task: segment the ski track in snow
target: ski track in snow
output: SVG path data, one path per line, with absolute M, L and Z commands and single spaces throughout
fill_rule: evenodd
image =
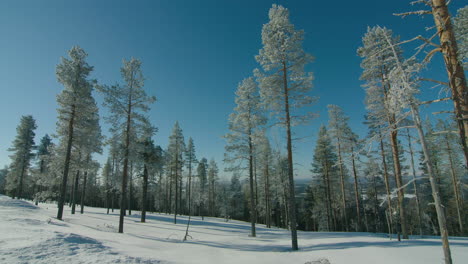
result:
M 269 229 L 262 225 L 257 225 L 257 238 L 249 237 L 250 223 L 232 220 L 226 223 L 223 219 L 206 217 L 203 222 L 200 217 L 192 217 L 190 229 L 191 240 L 183 242 L 187 220 L 186 216 L 178 216 L 176 226 L 173 222 L 173 215 L 154 213 L 147 213 L 147 223 L 140 223 L 139 211 L 125 218 L 124 234 L 117 233 L 118 223 L 118 210 L 108 215 L 106 209 L 85 207 L 85 214 L 71 215 L 67 205 L 64 211 L 64 222 L 54 218 L 57 211 L 56 204 L 41 204 L 37 207 L 28 201 L 16 200 L 0 195 L 0 263 L 185 263 L 240 263 L 244 264 L 281 263 L 295 264 L 314 263 L 326 263 L 327 259 L 331 264 L 344 263 L 348 264 L 375 263 L 411 263 L 417 264 L 444 263 L 440 239 L 436 237 L 416 238 L 400 242 L 388 239 L 385 234 L 325 232 L 298 232 L 300 251 L 294 252 L 290 250 L 290 233 L 286 230 L 274 228 Z M 468 238 L 454 238 L 450 240 L 454 263 L 465 263 L 468 258 Z

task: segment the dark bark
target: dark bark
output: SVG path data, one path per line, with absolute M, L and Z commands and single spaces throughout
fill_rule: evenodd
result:
M 356 207 L 357 221 L 356 226 L 356 230 L 357 232 L 361 231 L 361 224 L 362 226 L 361 219 L 361 215 L 360 210 L 361 212 L 360 198 L 358 184 L 357 174 L 355 162 L 355 158 L 354 149 L 352 145 L 351 150 L 352 166 L 354 181 L 355 197 Z
M 61 189 L 59 198 L 58 203 L 58 208 L 57 219 L 62 220 L 64 203 L 65 203 L 65 199 L 69 169 L 70 162 L 71 156 L 71 151 L 73 140 L 73 134 L 75 115 L 75 106 L 73 103 L 68 127 L 68 136 L 66 152 L 65 160 L 64 165 L 64 169 L 62 179 Z
M 256 204 L 254 188 L 253 161 L 253 152 L 252 133 L 250 128 L 249 131 L 249 173 L 250 195 L 250 207 L 251 229 L 251 235 L 252 237 L 256 237 L 256 229 L 255 225 L 256 219 Z
M 72 205 L 71 214 L 75 214 L 76 206 L 76 202 L 78 190 L 79 180 L 80 171 L 78 169 L 77 172 L 75 176 L 75 180 L 72 197 Z
M 84 212 L 84 203 L 86 191 L 87 179 L 88 173 L 89 172 L 85 171 L 83 181 L 81 197 L 81 206 L 80 213 L 83 214 Z
M 289 215 L 291 234 L 292 250 L 298 250 L 297 231 L 296 209 L 295 198 L 295 189 L 294 178 L 293 159 L 292 147 L 291 124 L 290 112 L 289 99 L 289 94 L 287 78 L 287 71 L 286 62 L 283 61 L 283 80 L 284 88 L 283 92 L 284 98 L 284 106 L 286 126 L 287 138 L 288 167 L 289 193 Z
M 142 201 L 141 218 L 141 222 L 143 222 L 144 223 L 146 219 L 146 215 L 147 199 L 148 181 L 148 174 L 147 165 L 145 164 L 144 163 L 143 180 Z
M 431 0 L 431 4 L 432 12 L 439 37 L 440 41 L 440 48 L 442 52 L 445 65 L 449 81 L 449 86 L 451 90 L 455 113 L 457 121 L 461 143 L 465 159 L 465 167 L 468 168 L 468 147 L 467 143 L 468 133 L 468 89 L 464 70 L 458 58 L 458 47 L 453 28 L 450 14 L 445 0 Z

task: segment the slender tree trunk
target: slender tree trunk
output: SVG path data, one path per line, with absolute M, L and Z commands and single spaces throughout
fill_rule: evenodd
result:
M 331 231 L 331 205 L 330 190 L 330 186 L 328 170 L 328 165 L 326 161 L 324 164 L 325 172 L 323 176 L 326 197 L 326 202 L 327 222 L 327 231 Z
M 268 157 L 267 155 L 265 170 L 265 194 L 266 214 L 266 224 L 268 228 L 271 228 L 271 206 L 270 189 L 269 174 Z
M 128 178 L 128 165 L 129 159 L 130 137 L 131 122 L 132 104 L 132 97 L 130 94 L 127 106 L 128 106 L 126 127 L 124 156 L 123 173 L 121 191 L 120 209 L 119 224 L 119 233 L 123 233 L 124 220 L 126 201 L 127 184 Z
M 338 153 L 339 163 L 340 177 L 342 205 L 342 220 L 344 221 L 345 231 L 348 232 L 348 222 L 346 210 L 347 206 L 346 205 L 345 183 L 344 174 L 343 162 L 341 154 L 341 146 L 340 139 L 338 136 L 337 141 Z
M 257 172 L 257 164 L 255 154 L 253 157 L 254 180 L 255 192 L 255 202 L 256 206 L 255 207 L 256 211 L 255 216 L 255 221 L 257 224 L 258 219 L 257 218 L 259 214 L 257 204 L 259 200 L 258 197 L 258 189 Z
M 386 157 L 384 147 L 382 136 L 380 130 L 380 128 L 378 128 L 380 141 L 380 149 L 382 160 L 383 167 L 384 171 L 384 181 L 386 189 L 387 197 L 387 202 L 389 214 L 389 217 L 387 217 L 389 232 L 391 235 L 393 232 L 393 223 L 392 218 L 393 214 L 391 198 L 390 185 L 389 180 L 388 169 L 386 161 Z
M 463 223 L 462 211 L 461 207 L 459 189 L 458 183 L 457 176 L 455 172 L 453 161 L 452 152 L 449 141 L 448 135 L 446 133 L 445 137 L 445 141 L 447 149 L 448 158 L 449 158 L 450 171 L 452 180 L 452 184 L 456 203 L 457 214 L 458 218 L 458 222 L 460 235 L 462 235 L 464 230 Z M 447 128 L 444 129 L 447 130 Z
M 87 178 L 88 173 L 89 172 L 85 171 L 84 176 L 82 188 L 81 199 L 81 205 L 80 203 L 81 207 L 80 212 L 82 215 L 84 212 L 84 203 L 86 190 Z
M 144 165 L 143 178 L 143 182 L 142 201 L 141 220 L 142 224 L 143 223 L 145 222 L 146 216 L 147 199 L 148 181 L 148 172 L 146 163 Z
M 112 198 L 111 203 L 112 201 L 111 210 L 112 208 L 112 213 L 114 212 L 115 204 L 115 190 L 112 190 Z
M 283 61 L 283 69 L 284 99 L 284 106 L 286 126 L 287 138 L 288 165 L 289 192 L 289 215 L 291 234 L 292 250 L 298 250 L 297 231 L 296 209 L 295 198 L 295 190 L 294 177 L 293 160 L 292 145 L 291 126 L 290 113 L 289 98 L 289 94 L 287 78 L 287 70 L 286 63 L 287 62 Z
M 255 189 L 254 183 L 253 154 L 252 133 L 250 127 L 249 129 L 249 135 L 248 133 L 249 141 L 249 172 L 250 194 L 250 208 L 251 231 L 251 235 L 252 237 L 256 237 L 256 229 L 255 225 L 256 221 L 256 210 L 257 212 L 256 205 L 255 194 L 254 187 Z
M 379 231 L 378 224 L 380 219 L 378 211 L 378 207 L 379 205 L 378 200 L 377 187 L 376 180 L 376 176 L 377 175 L 373 174 L 372 181 L 374 193 L 374 231 L 377 233 Z
M 390 138 L 392 150 L 393 159 L 395 174 L 396 184 L 398 189 L 397 193 L 398 197 L 398 205 L 399 209 L 400 221 L 401 231 L 404 239 L 408 239 L 407 229 L 406 222 L 406 213 L 404 203 L 404 195 L 403 182 L 401 172 L 401 167 L 400 163 L 398 146 L 397 133 L 396 127 L 397 126 L 393 125 L 394 130 L 390 131 Z M 394 122 L 391 123 L 394 124 Z
M 71 214 L 75 214 L 77 194 L 78 192 L 79 176 L 80 172 L 78 169 L 75 178 L 74 188 L 72 196 L 72 205 Z
M 68 126 L 68 136 L 65 160 L 64 165 L 64 169 L 62 179 L 61 189 L 58 204 L 58 208 L 57 219 L 62 220 L 64 203 L 65 203 L 65 199 L 67 184 L 71 155 L 71 151 L 73 140 L 73 134 L 75 115 L 75 107 L 77 107 L 73 104 L 71 108 L 72 108 L 70 116 L 70 118 Z
M 439 191 L 439 186 L 436 182 L 433 172 L 432 163 L 430 162 L 431 158 L 428 151 L 426 142 L 420 118 L 419 112 L 415 105 L 411 104 L 411 110 L 415 124 L 417 128 L 419 136 L 427 167 L 433 197 L 437 215 L 443 248 L 445 264 L 451 264 L 452 262 L 451 254 L 450 249 L 448 237 L 448 233 L 445 213 L 441 201 Z
M 183 241 L 186 241 L 189 236 L 189 229 L 191 218 L 192 213 L 191 210 L 192 206 L 191 201 L 191 186 L 192 168 L 192 153 L 190 153 L 190 155 L 188 163 L 188 168 L 189 172 L 188 179 L 188 194 L 187 198 L 188 202 L 188 213 L 189 217 L 187 223 L 186 232 Z
M 416 179 L 416 174 L 414 160 L 414 153 L 412 148 L 411 137 L 410 132 L 408 127 L 407 129 L 408 145 L 409 149 L 411 165 L 413 180 L 413 186 L 415 194 L 416 204 L 417 213 L 418 219 L 418 224 L 420 236 L 424 235 L 423 234 L 422 223 L 422 215 L 420 205 L 419 193 L 418 191 Z
M 175 166 L 175 180 L 174 178 L 175 184 L 175 205 L 174 220 L 174 224 L 178 223 L 177 222 L 178 204 L 178 154 L 179 156 L 177 146 L 176 149 Z
M 133 188 L 133 161 L 131 161 L 130 164 L 129 182 L 129 188 L 128 205 L 128 215 L 130 215 L 132 214 L 132 210 Z
M 354 181 L 355 198 L 356 206 L 357 221 L 356 226 L 356 232 L 360 232 L 361 230 L 361 224 L 362 226 L 361 218 L 360 207 L 361 207 L 360 203 L 358 183 L 357 174 L 355 163 L 355 157 L 354 150 L 353 146 L 351 146 L 351 150 L 352 166 Z
M 458 52 L 457 41 L 456 41 L 451 19 L 447 4 L 445 0 L 431 0 L 431 4 L 432 12 L 439 37 L 440 41 L 440 48 L 442 53 L 448 76 L 450 89 L 451 89 L 455 113 L 457 120 L 460 137 L 465 159 L 465 167 L 468 168 L 468 148 L 467 144 L 468 130 L 468 91 L 465 73 L 457 56 Z

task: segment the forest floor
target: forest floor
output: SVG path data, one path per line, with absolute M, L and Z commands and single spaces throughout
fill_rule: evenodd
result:
M 36 206 L 30 202 L 21 200 L 14 200 L 6 196 L 0 196 L 0 263 L 194 263 L 234 263 L 238 264 L 285 263 L 289 264 L 326 263 L 323 259 L 327 259 L 331 264 L 392 263 L 409 263 L 416 264 L 443 263 L 441 241 L 435 237 L 425 238 L 413 238 L 400 242 L 388 239 L 385 234 L 325 232 L 298 232 L 300 250 L 295 252 L 290 250 L 290 233 L 286 230 L 273 228 L 269 229 L 262 225 L 257 225 L 257 238 L 249 237 L 249 223 L 232 220 L 225 223 L 224 219 L 207 217 L 202 221 L 200 217 L 192 218 L 189 241 L 183 242 L 187 220 L 185 216 L 177 216 L 177 224 L 173 223 L 173 215 L 154 213 L 147 214 L 147 223 L 140 223 L 139 211 L 125 218 L 124 234 L 117 233 L 119 216 L 117 210 L 107 215 L 106 209 L 100 208 L 85 207 L 85 214 L 71 215 L 69 206 L 65 206 L 64 221 L 55 220 L 57 209 L 55 204 L 40 204 Z M 454 263 L 465 263 L 468 258 L 468 238 L 451 238 L 451 246 Z

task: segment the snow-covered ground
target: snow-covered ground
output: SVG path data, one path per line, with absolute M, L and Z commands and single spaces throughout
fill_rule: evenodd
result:
M 364 233 L 299 232 L 299 251 L 295 252 L 290 251 L 290 236 L 288 231 L 280 229 L 268 229 L 261 225 L 258 226 L 256 238 L 249 237 L 249 223 L 234 221 L 225 222 L 223 219 L 207 218 L 203 221 L 198 217 L 193 218 L 190 230 L 191 239 L 182 243 L 186 226 L 186 217 L 178 217 L 178 223 L 173 225 L 173 216 L 162 214 L 148 214 L 146 223 L 139 223 L 139 213 L 125 218 L 125 234 L 117 234 L 118 220 L 118 212 L 107 215 L 105 209 L 85 207 L 85 214 L 71 215 L 67 206 L 64 215 L 64 222 L 54 219 L 57 210 L 55 204 L 41 204 L 37 207 L 27 201 L 15 200 L 5 196 L 0 196 L 0 263 L 193 263 L 234 263 L 238 264 L 283 263 L 292 264 L 317 263 L 321 259 L 327 259 L 333 264 L 344 263 L 349 264 L 360 263 L 408 263 L 417 264 L 442 263 L 441 241 L 435 238 L 413 239 L 401 242 L 390 240 L 383 235 Z M 452 238 L 451 244 L 454 263 L 468 263 L 468 238 Z

